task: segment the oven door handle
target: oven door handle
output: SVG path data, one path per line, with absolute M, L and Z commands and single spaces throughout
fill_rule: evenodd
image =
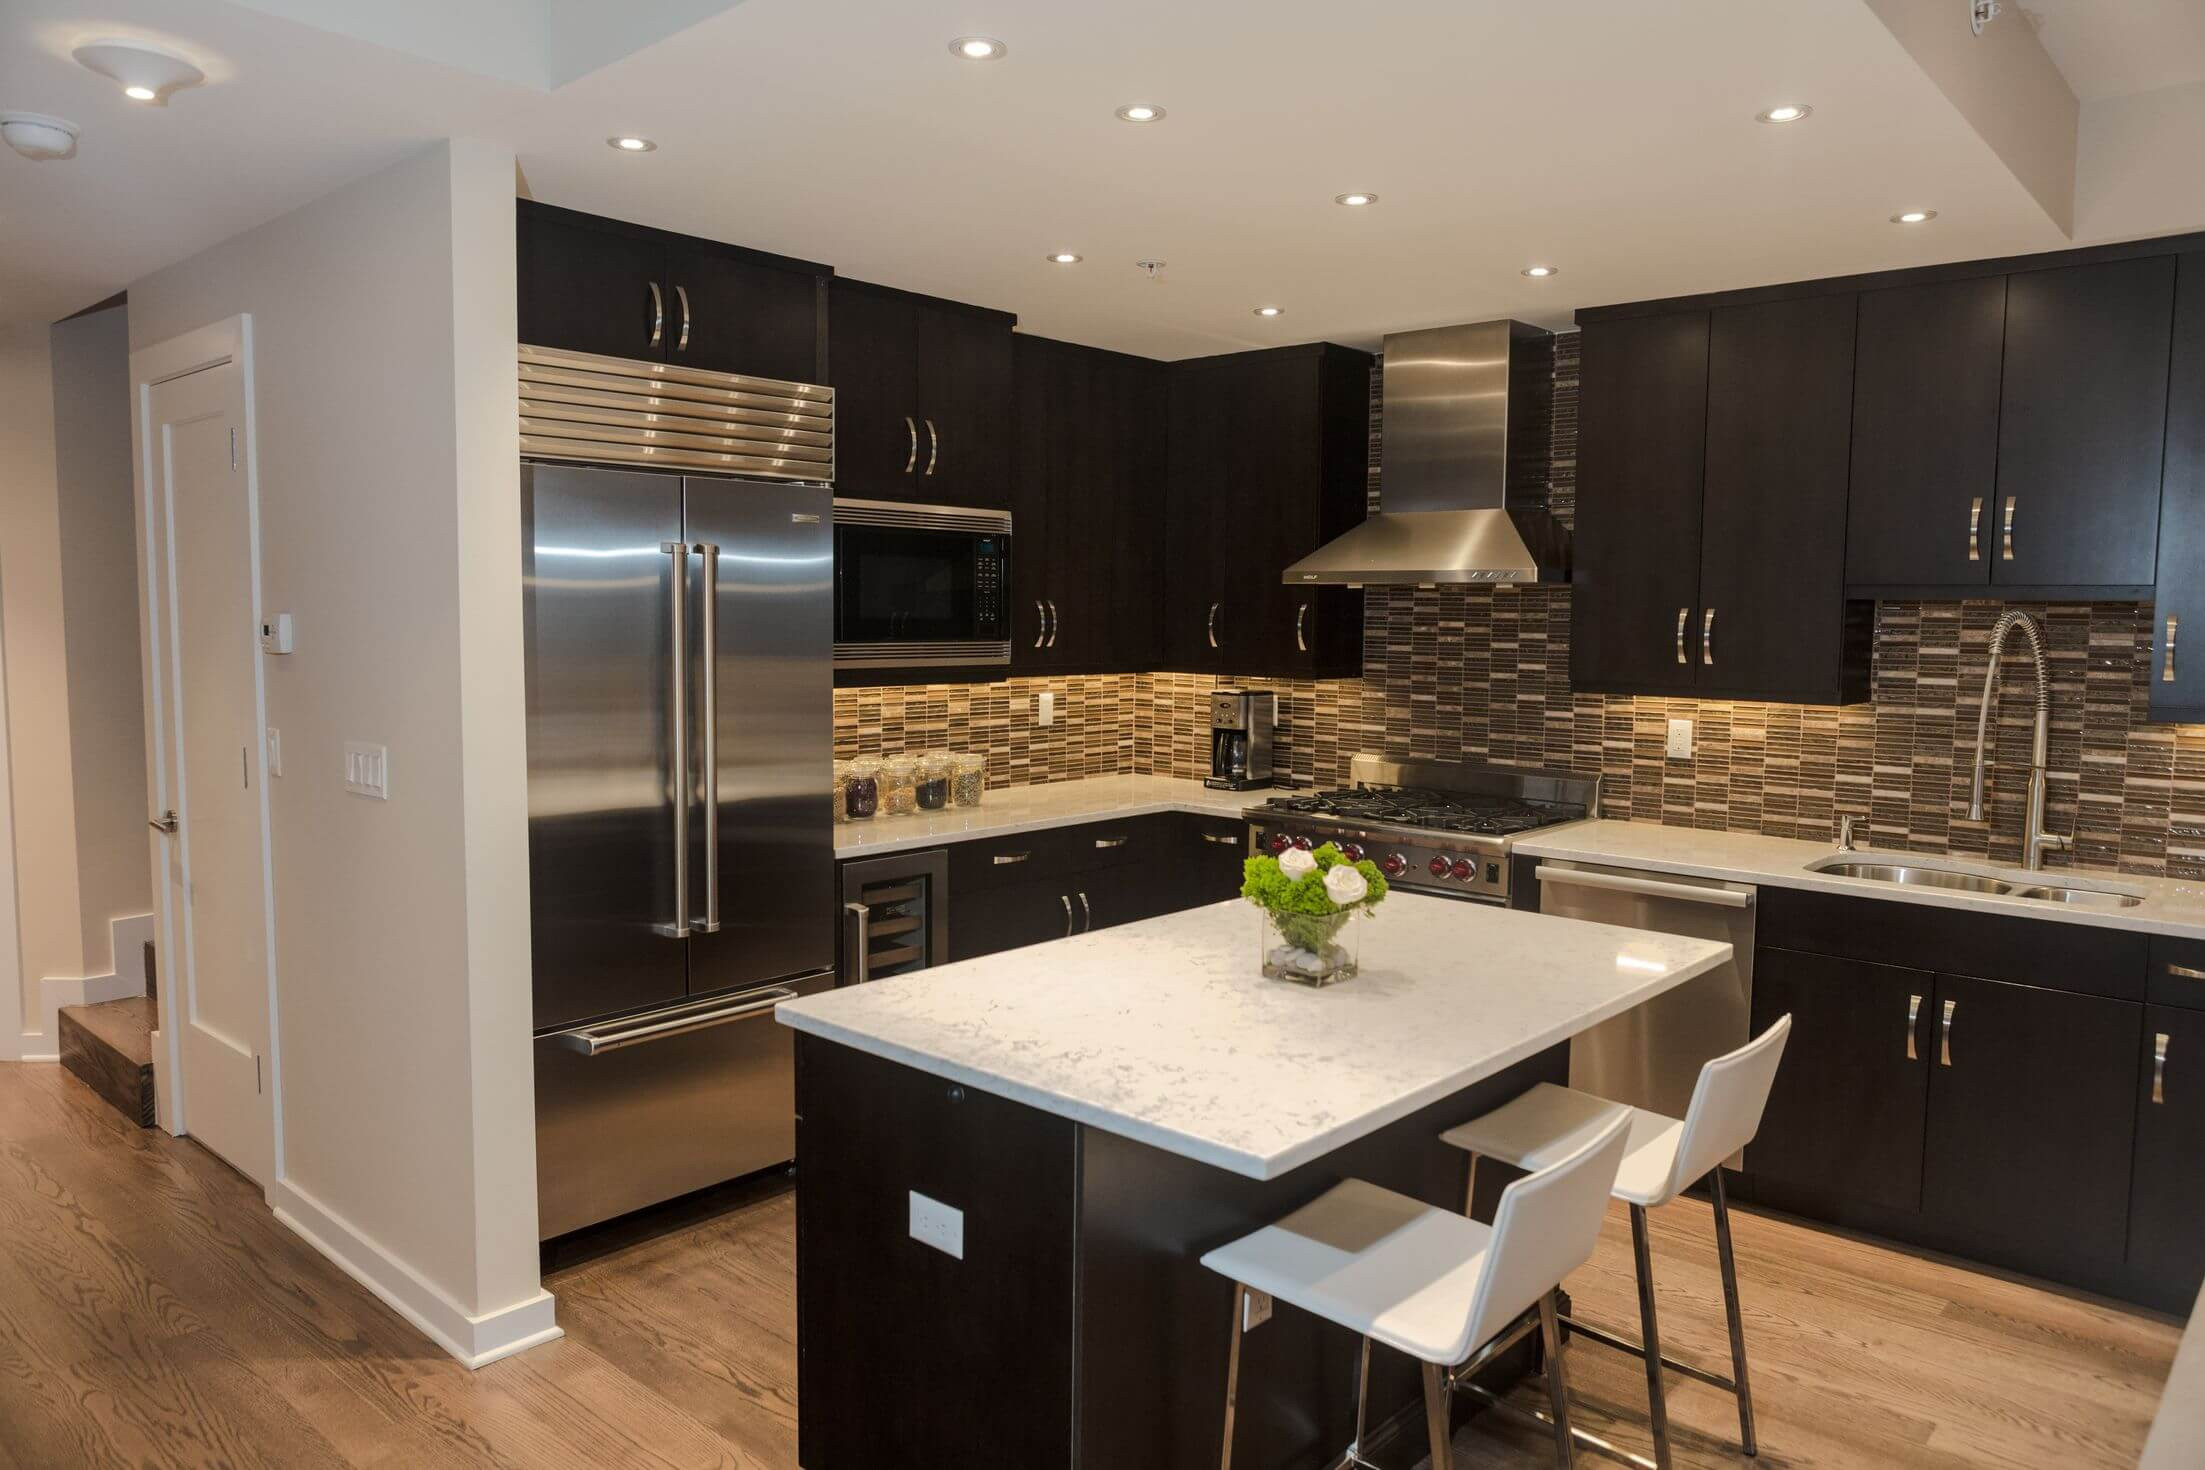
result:
M 1727 887 L 1710 887 L 1542 865 L 1536 867 L 1535 876 L 1542 885 L 1579 886 L 1655 898 L 1679 900 L 1735 909 L 1752 908 L 1756 901 L 1756 891 Z

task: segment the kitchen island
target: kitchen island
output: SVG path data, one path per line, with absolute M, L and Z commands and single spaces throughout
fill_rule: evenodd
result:
M 1569 1038 L 1725 962 L 1730 946 L 1397 893 L 1363 927 L 1361 976 L 1321 991 L 1261 979 L 1257 914 L 1231 902 L 783 1004 L 778 1017 L 798 1033 L 800 1460 L 807 1470 L 974 1461 L 1025 1467 L 1214 1466 L 1218 1461 L 1231 1289 L 1198 1265 L 1204 1250 L 1281 1216 L 1350 1175 L 1457 1208 L 1467 1183 L 1466 1157 L 1436 1136 L 1542 1080 L 1565 1081 Z M 1234 1463 L 1263 1469 L 1325 1464 L 1350 1440 L 1354 1339 L 1284 1306 L 1244 1346 Z M 1415 1369 L 1383 1352 L 1373 1357 L 1373 1422 L 1412 1403 Z M 1480 1173 L 1481 1215 L 1505 1180 L 1492 1168 Z

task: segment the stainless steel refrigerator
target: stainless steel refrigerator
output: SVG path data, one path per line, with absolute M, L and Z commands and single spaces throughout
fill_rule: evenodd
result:
M 835 884 L 829 784 L 832 741 L 832 508 L 826 485 L 523 461 L 524 543 L 540 1230 L 548 1238 L 794 1157 L 792 1046 L 771 1015 L 777 1001 L 832 985 Z

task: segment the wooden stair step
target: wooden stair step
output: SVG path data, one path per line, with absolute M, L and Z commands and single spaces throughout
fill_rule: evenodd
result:
M 122 1113 L 148 1128 L 155 1125 L 155 1110 L 151 1034 L 157 1022 L 157 1008 L 151 997 L 135 996 L 97 1004 L 60 1008 L 57 1044 L 62 1065 Z

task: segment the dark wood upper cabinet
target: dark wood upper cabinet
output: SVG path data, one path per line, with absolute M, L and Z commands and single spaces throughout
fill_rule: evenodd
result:
M 1861 294 L 1853 373 L 1853 415 L 1845 580 L 1854 587 L 1982 589 L 1991 579 L 2007 284 L 2003 275 L 1865 291 Z
M 2162 499 L 2160 504 L 2153 662 L 2149 682 L 2153 720 L 2205 722 L 2205 659 L 2196 640 L 2205 635 L 2205 251 L 2180 257 L 2176 290 Z
M 830 292 L 828 378 L 837 391 L 838 493 L 849 497 L 988 507 L 1008 506 L 1014 445 L 1013 316 L 836 277 Z
M 523 200 L 517 202 L 518 328 L 522 343 L 792 381 L 817 382 L 821 378 L 822 299 L 830 268 Z
M 1724 307 L 1712 312 L 1708 355 L 1705 482 L 1700 520 L 1697 691 L 1702 696 L 1829 703 L 1854 702 L 1867 697 L 1867 623 L 1843 598 L 1856 301 L 1850 296 L 1825 296 Z
M 2161 256 L 2013 273 L 2008 279 L 1997 485 L 1994 585 L 2148 588 L 2154 578 L 2167 412 L 2169 350 L 2177 261 Z
M 1685 693 L 1693 689 L 1697 656 L 1702 494 L 1706 463 L 1710 314 L 1687 312 L 1586 323 L 1582 331 L 1578 500 L 1573 542 L 1571 676 L 1577 690 L 1614 693 Z

